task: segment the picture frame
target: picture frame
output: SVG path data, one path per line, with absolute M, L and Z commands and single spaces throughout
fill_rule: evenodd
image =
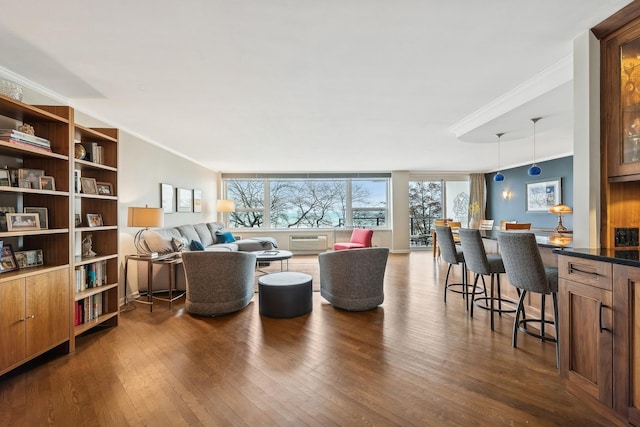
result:
M 192 207 L 193 193 L 191 189 L 177 188 L 177 212 L 192 212 Z
M 8 231 L 7 226 L 7 221 L 6 214 L 9 213 L 14 213 L 16 212 L 16 208 L 12 206 L 7 206 L 9 207 L 0 207 L 0 231 L 4 231 L 4 232 Z
M 84 177 L 80 177 L 81 187 L 81 192 L 85 194 L 98 194 L 97 189 L 97 184 L 95 178 Z
M 9 170 L 7 169 L 0 169 L 0 186 L 11 186 L 11 175 Z
M 96 186 L 97 194 L 110 196 L 114 195 L 113 192 L 113 188 L 112 184 L 108 182 L 104 182 L 96 181 Z
M 39 215 L 39 219 L 40 229 L 48 229 L 48 209 L 45 207 L 24 207 L 24 210 L 23 208 L 24 213 L 36 213 Z
M 49 176 L 43 175 L 40 179 L 40 189 L 44 190 L 55 191 L 55 179 L 53 176 Z
M 18 265 L 11 245 L 9 244 L 3 244 L 2 247 L 2 251 L 0 255 L 0 273 L 3 273 L 16 270 L 18 269 Z
M 15 251 L 14 256 L 19 269 L 40 266 L 44 265 L 43 258 L 43 251 L 40 249 L 36 250 L 20 251 Z
M 174 213 L 174 195 L 173 186 L 169 184 L 161 183 L 161 206 L 164 213 Z
M 199 213 L 202 212 L 202 191 L 198 189 L 194 189 L 193 192 L 193 212 Z
M 82 222 L 81 215 L 77 213 L 75 215 L 75 227 L 80 227 L 82 226 Z
M 40 230 L 40 221 L 38 213 L 6 213 L 7 227 L 7 231 L 25 231 Z
M 34 189 L 41 189 L 41 182 L 40 178 L 45 175 L 44 170 L 39 169 L 35 169 L 20 168 L 18 171 L 18 180 L 25 180 L 29 182 L 30 186 L 29 188 Z
M 542 181 L 528 182 L 525 184 L 526 206 L 526 213 L 548 213 L 550 208 L 556 205 L 561 204 L 562 200 L 561 194 L 562 196 L 561 178 L 553 178 Z
M 87 219 L 87 223 L 89 227 L 99 227 L 104 225 L 103 222 L 102 216 L 99 214 L 88 214 L 86 215 Z
M 21 188 L 31 188 L 31 184 L 28 180 L 24 179 L 18 179 L 18 187 Z

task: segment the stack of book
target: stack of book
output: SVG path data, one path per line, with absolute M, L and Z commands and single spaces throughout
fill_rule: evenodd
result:
M 89 289 L 105 285 L 107 284 L 107 275 L 106 260 L 81 266 L 76 269 L 76 283 L 75 288 L 76 292 L 80 292 Z
M 18 145 L 25 146 L 29 148 L 42 150 L 51 152 L 51 144 L 49 140 L 13 129 L 0 129 L 0 139 L 7 140 L 11 143 Z
M 96 294 L 75 302 L 74 321 L 75 326 L 90 322 L 99 318 L 99 316 L 103 314 L 103 306 L 106 306 L 107 294 Z

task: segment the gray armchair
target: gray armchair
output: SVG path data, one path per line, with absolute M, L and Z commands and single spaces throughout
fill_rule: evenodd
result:
M 186 298 L 185 307 L 187 312 L 200 315 L 211 316 L 219 315 L 238 311 L 247 306 L 253 297 L 255 289 L 255 275 L 256 255 L 252 253 L 237 252 L 204 251 L 182 252 L 186 283 Z
M 389 248 L 373 248 L 353 249 L 346 251 L 327 252 L 319 254 L 320 276 L 320 290 L 321 296 L 334 306 L 345 310 L 356 311 L 363 311 L 372 309 L 383 303 L 384 299 L 383 285 L 387 259 L 388 260 Z

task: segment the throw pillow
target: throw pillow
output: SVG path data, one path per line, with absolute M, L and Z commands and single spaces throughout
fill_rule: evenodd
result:
M 218 238 L 218 243 L 230 243 L 235 242 L 235 238 L 230 231 L 217 231 L 216 234 Z
M 181 252 L 187 250 L 188 250 L 188 241 L 184 238 L 174 238 L 176 237 L 172 238 L 171 243 L 172 247 L 175 252 Z
M 199 241 L 193 240 L 192 240 L 189 247 L 191 251 L 202 251 L 205 249 L 203 245 Z

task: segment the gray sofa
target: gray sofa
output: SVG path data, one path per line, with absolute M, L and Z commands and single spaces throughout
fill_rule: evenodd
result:
M 166 227 L 147 231 L 144 235 L 144 244 L 152 251 L 160 254 L 174 252 L 177 245 L 183 245 L 186 252 L 194 241 L 202 245 L 205 251 L 234 251 L 248 252 L 272 249 L 277 247 L 276 239 L 269 237 L 261 237 L 241 239 L 228 243 L 222 243 L 220 233 L 225 231 L 224 224 L 217 222 L 208 222 L 210 223 L 187 224 L 174 227 Z M 169 272 L 167 266 L 153 265 L 153 291 L 167 290 L 169 285 Z M 140 291 L 147 291 L 147 267 L 145 263 L 138 263 L 138 285 Z M 185 276 L 183 268 L 180 264 L 176 270 L 176 288 L 180 290 L 186 290 Z

